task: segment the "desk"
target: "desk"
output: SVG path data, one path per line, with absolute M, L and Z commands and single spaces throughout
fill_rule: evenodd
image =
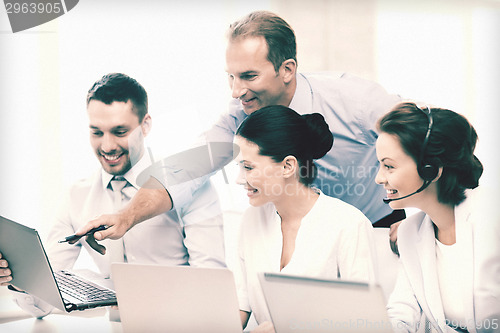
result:
M 0 332 L 5 333 L 26 333 L 30 332 L 43 333 L 62 333 L 69 332 L 76 333 L 99 332 L 122 333 L 121 323 L 117 322 L 110 322 L 108 318 L 107 310 L 104 308 L 91 309 L 83 311 L 77 311 L 66 314 L 59 310 L 55 310 L 49 315 L 41 319 L 37 319 L 31 316 L 22 310 L 12 301 L 11 294 L 6 287 L 0 287 Z
M 110 322 L 105 309 L 97 310 L 86 310 L 80 313 L 62 314 L 53 313 L 41 319 L 37 319 L 32 317 L 24 319 L 20 319 L 0 324 L 0 331 L 3 333 L 25 333 L 29 332 L 38 333 L 63 333 L 70 332 L 74 333 L 103 332 L 122 333 L 121 323 L 115 322 Z
M 31 316 L 23 311 L 13 302 L 11 294 L 7 289 L 7 287 L 0 287 L 0 331 L 2 331 L 2 324 L 10 321 L 28 318 Z
M 5 333 L 64 333 L 69 332 L 76 333 L 99 332 L 122 333 L 121 323 L 109 321 L 107 311 L 103 308 L 72 312 L 68 314 L 63 313 L 60 311 L 55 311 L 42 319 L 37 319 L 25 314 L 21 315 L 11 312 L 12 318 L 6 318 L 6 313 L 2 313 L 3 321 L 0 325 L 0 332 Z
M 113 322 L 109 321 L 107 310 L 104 308 L 90 309 L 83 311 L 76 311 L 66 314 L 59 310 L 54 310 L 54 312 L 42 319 L 36 319 L 27 314 L 22 310 L 12 301 L 10 293 L 5 287 L 0 287 L 0 332 L 5 333 L 86 333 L 90 332 L 107 333 L 123 333 L 122 327 L 120 322 Z M 248 332 L 257 325 L 251 322 L 245 331 Z

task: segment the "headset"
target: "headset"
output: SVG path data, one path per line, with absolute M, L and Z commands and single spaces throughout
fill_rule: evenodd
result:
M 429 141 L 432 130 L 433 123 L 433 119 L 432 115 L 431 110 L 428 105 L 425 111 L 416 105 L 415 106 L 427 116 L 428 120 L 428 126 L 427 130 L 422 146 L 419 158 L 417 165 L 417 170 L 419 175 L 424 181 L 421 187 L 414 192 L 405 196 L 393 199 L 383 198 L 383 202 L 387 204 L 391 202 L 407 198 L 422 191 L 427 188 L 438 175 L 439 171 L 438 167 L 432 164 L 424 162 L 424 158 L 427 145 Z
M 431 133 L 433 125 L 433 118 L 430 107 L 426 106 L 427 112 L 417 106 L 417 108 L 423 112 L 427 116 L 428 120 L 428 126 L 427 130 L 422 146 L 420 154 L 417 168 L 419 176 L 426 182 L 432 182 L 437 176 L 439 172 L 439 168 L 432 164 L 428 164 L 424 162 L 424 158 L 426 149 Z

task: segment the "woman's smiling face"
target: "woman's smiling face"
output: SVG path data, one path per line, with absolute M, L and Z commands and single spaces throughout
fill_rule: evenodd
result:
M 375 180 L 378 184 L 383 185 L 387 192 L 387 198 L 392 199 L 396 199 L 412 193 L 419 189 L 422 185 L 423 181 L 419 175 L 417 169 L 417 165 L 413 158 L 404 151 L 397 136 L 386 133 L 381 133 L 377 140 L 376 147 L 377 157 L 380 163 L 380 167 Z M 407 198 L 390 202 L 391 209 L 399 209 L 407 207 L 414 207 L 414 203 L 418 198 L 421 193 L 418 193 Z
M 268 202 L 274 202 L 283 194 L 285 186 L 285 178 L 283 177 L 284 169 L 282 162 L 275 162 L 271 157 L 261 155 L 259 151 L 259 147 L 255 144 L 241 137 L 237 136 L 234 141 L 240 148 L 240 153 L 237 160 L 240 166 L 240 170 L 237 183 L 244 186 L 247 191 L 247 195 L 249 198 L 249 203 L 253 206 L 260 206 Z

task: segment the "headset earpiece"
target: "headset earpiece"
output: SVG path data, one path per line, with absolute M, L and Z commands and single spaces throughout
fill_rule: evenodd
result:
M 430 164 L 424 163 L 425 151 L 431 134 L 433 123 L 433 118 L 431 113 L 431 109 L 426 105 L 427 112 L 423 110 L 417 106 L 417 108 L 423 112 L 427 116 L 428 120 L 428 126 L 425 138 L 422 145 L 421 152 L 418 164 L 417 170 L 421 178 L 426 182 L 430 182 L 434 180 L 438 176 L 439 170 L 437 166 Z
M 433 181 L 438 175 L 439 171 L 439 168 L 435 166 L 430 164 L 426 164 L 426 165 L 421 166 L 418 170 L 419 175 L 424 181 L 429 182 Z

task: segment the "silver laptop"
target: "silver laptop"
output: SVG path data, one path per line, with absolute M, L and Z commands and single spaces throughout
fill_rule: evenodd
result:
M 37 231 L 16 222 L 0 216 L 0 252 L 9 263 L 13 280 L 9 283 L 39 298 L 61 310 L 67 312 L 117 304 L 116 296 L 114 291 L 86 278 L 69 271 L 53 271 Z
M 387 316 L 383 291 L 379 286 L 340 280 L 321 280 L 282 274 L 266 273 L 260 273 L 259 279 L 276 333 L 296 332 L 392 332 L 391 326 Z
M 112 263 L 112 274 L 117 295 L 120 316 L 124 333 L 147 332 L 173 332 L 177 333 L 210 332 L 226 333 L 242 332 L 242 328 L 233 274 L 230 270 L 223 268 L 201 268 L 186 266 L 172 266 L 119 263 Z

